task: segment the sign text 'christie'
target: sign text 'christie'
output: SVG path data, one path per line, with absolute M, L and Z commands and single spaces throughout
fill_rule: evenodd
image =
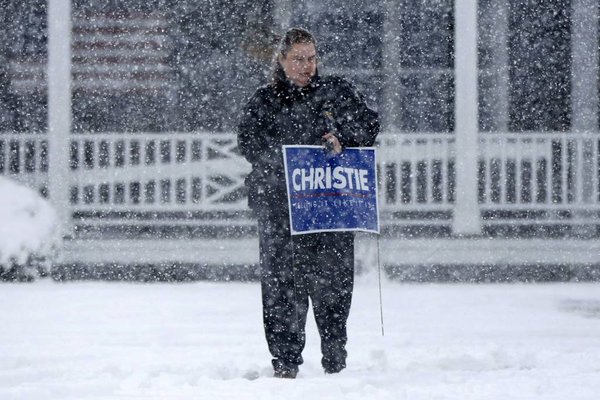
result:
M 325 167 L 297 168 L 292 171 L 292 183 L 295 191 L 299 191 L 323 189 L 352 189 L 364 191 L 369 191 L 368 170 L 344 167 L 338 166 L 333 168 L 329 167 Z

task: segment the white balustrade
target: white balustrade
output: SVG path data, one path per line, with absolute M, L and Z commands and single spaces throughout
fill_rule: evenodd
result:
M 70 160 L 68 181 L 70 208 L 68 215 L 73 215 L 73 224 L 83 217 L 88 225 L 114 224 L 183 225 L 208 223 L 227 226 L 252 223 L 246 204 L 244 179 L 251 166 L 238 154 L 236 136 L 231 133 L 192 132 L 188 133 L 168 132 L 164 133 L 96 133 L 74 134 L 70 135 Z M 502 223 L 525 224 L 549 223 L 580 224 L 598 224 L 600 212 L 600 136 L 586 133 L 546 133 L 481 133 L 478 160 L 478 206 L 482 216 L 482 225 Z M 454 134 L 424 133 L 386 133 L 379 136 L 377 148 L 382 225 L 451 225 L 456 202 L 456 143 Z M 0 173 L 43 192 L 48 189 L 48 139 L 43 133 L 0 133 Z

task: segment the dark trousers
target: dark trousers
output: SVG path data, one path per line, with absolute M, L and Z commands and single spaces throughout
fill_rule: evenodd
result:
M 345 367 L 347 334 L 346 327 L 352 297 L 354 274 L 354 235 L 348 232 L 320 233 L 290 236 L 288 215 L 271 211 L 259 218 L 259 237 L 264 329 L 269 349 L 273 357 L 273 366 L 277 369 L 294 369 L 303 362 L 301 354 L 305 344 L 305 328 L 310 298 L 321 341 L 322 365 L 326 372 L 337 372 Z

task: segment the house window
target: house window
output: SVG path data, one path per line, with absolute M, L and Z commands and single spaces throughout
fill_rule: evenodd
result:
M 397 100 L 399 103 L 389 121 L 396 130 L 412 132 L 445 132 L 454 130 L 454 73 L 453 69 L 454 59 L 454 22 L 453 1 L 449 0 L 431 2 L 422 0 L 413 2 L 405 1 L 398 2 L 395 14 L 400 16 L 398 31 L 399 36 L 398 75 L 399 83 Z
M 570 129 L 571 121 L 570 103 L 571 83 L 571 57 L 570 32 L 571 0 L 552 0 L 541 3 L 521 0 L 509 2 L 509 74 L 510 78 L 509 97 L 509 130 L 514 131 L 566 131 Z

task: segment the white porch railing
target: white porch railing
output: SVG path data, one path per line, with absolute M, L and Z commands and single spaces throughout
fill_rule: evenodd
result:
M 71 224 L 102 225 L 107 223 L 125 225 L 245 225 L 252 224 L 246 205 L 244 190 L 244 177 L 249 171 L 249 165 L 237 152 L 235 134 L 195 132 L 191 133 L 127 133 L 73 134 L 70 138 L 70 171 L 68 177 Z M 521 225 L 547 224 L 600 224 L 600 136 L 576 133 L 481 133 L 480 140 L 478 178 L 478 200 L 482 226 L 506 223 Z M 380 204 L 383 227 L 397 225 L 451 225 L 457 190 L 455 168 L 456 156 L 454 134 L 381 134 L 378 145 L 378 167 L 380 175 Z M 0 173 L 45 192 L 48 180 L 48 144 L 45 134 L 26 134 L 0 133 Z
M 42 133 L 0 133 L 0 175 L 6 176 L 27 186 L 35 189 L 44 194 L 47 190 L 48 182 L 48 165 L 49 161 L 48 152 L 48 142 L 46 134 Z
M 377 151 L 378 163 L 381 219 L 384 225 L 451 225 L 455 196 L 455 174 L 454 163 L 455 139 L 453 134 L 388 134 L 379 136 Z
M 591 209 L 598 210 L 599 203 L 599 148 L 600 136 L 582 133 L 539 133 L 515 134 L 481 134 L 481 141 L 479 173 L 479 199 L 483 210 L 498 209 L 507 210 L 520 208 L 566 210 Z
M 248 223 L 244 187 L 244 177 L 249 171 L 249 165 L 235 152 L 237 144 L 236 135 L 211 133 L 118 134 L 96 134 L 72 135 L 70 157 L 72 176 L 70 199 L 75 215 L 86 215 L 87 223 L 101 224 L 107 222 L 115 223 L 115 216 L 128 215 L 120 218 L 131 224 L 201 224 L 207 222 L 218 225 Z M 168 222 L 156 216 L 169 216 Z M 102 218 L 111 213 L 111 218 Z

